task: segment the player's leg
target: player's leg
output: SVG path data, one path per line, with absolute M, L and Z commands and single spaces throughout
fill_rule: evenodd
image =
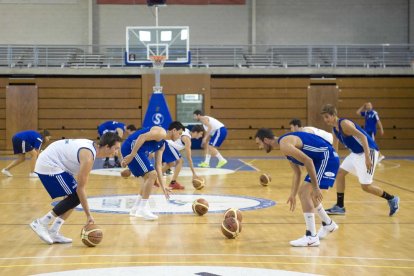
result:
M 30 165 L 30 170 L 29 177 L 32 178 L 38 178 L 37 174 L 34 173 L 34 170 L 36 162 L 38 156 L 38 152 L 34 149 L 29 152 L 30 156 L 31 154 Z
M 9 170 L 14 167 L 24 162 L 25 160 L 25 151 L 26 153 L 25 141 L 21 140 L 21 139 L 14 136 L 13 135 L 12 141 L 14 154 L 18 157 L 17 159 L 12 161 L 8 166 L 1 170 L 2 174 L 3 174 L 10 177 L 13 176 L 10 172 Z
M 297 247 L 310 247 L 319 246 L 320 242 L 316 232 L 315 217 L 314 210 L 314 206 L 311 195 L 312 191 L 312 187 L 309 182 L 304 182 L 299 188 L 298 194 L 301 204 L 306 226 L 306 232 L 304 236 L 296 240 L 290 241 L 290 245 Z
M 175 165 L 175 168 L 173 176 L 171 181 L 169 185 L 170 188 L 175 189 L 184 189 L 184 186 L 177 182 L 177 178 L 182 166 L 182 161 L 181 154 L 171 145 L 167 142 L 165 144 L 165 149 L 163 153 L 162 160 L 162 162 L 166 162 L 169 166 L 170 167 Z M 163 173 L 164 171 L 164 166 L 163 168 Z
M 211 155 L 217 157 L 218 159 L 218 163 L 216 167 L 216 168 L 220 168 L 227 164 L 227 160 L 221 155 L 218 149 L 221 146 L 225 139 L 227 135 L 227 128 L 223 127 L 216 131 L 209 143 L 211 154 Z
M 178 177 L 183 165 L 183 159 L 180 155 L 180 157 L 175 163 L 175 169 L 173 174 L 172 179 L 169 185 L 170 188 L 175 189 L 184 189 L 185 187 L 180 184 L 177 180 Z
M 210 151 L 211 147 L 209 145 L 211 138 L 210 136 L 209 138 L 206 142 L 203 149 L 204 151 L 205 160 L 198 164 L 199 167 L 208 168 L 210 167 L 210 163 L 211 155 Z

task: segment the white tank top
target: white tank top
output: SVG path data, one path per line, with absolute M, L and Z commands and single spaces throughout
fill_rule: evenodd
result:
M 322 138 L 327 141 L 331 144 L 333 144 L 333 135 L 330 133 L 324 130 L 313 127 L 307 126 L 303 128 L 305 131 L 316 135 Z
M 78 156 L 80 149 L 84 148 L 88 149 L 92 152 L 94 161 L 96 157 L 96 150 L 93 145 L 93 141 L 85 139 L 66 139 L 54 142 L 47 147 L 39 156 L 36 163 L 35 170 L 36 173 L 45 174 L 58 174 L 64 172 L 68 172 L 73 175 L 77 175 L 79 171 L 80 167 L 79 156 Z
M 216 131 L 225 125 L 216 119 L 212 117 L 208 116 L 203 116 L 206 117 L 207 117 L 212 128 L 211 133 L 210 131 L 209 135 L 213 135 Z M 206 131 L 208 130 L 208 126 L 203 124 L 203 126 Z
M 191 140 L 191 135 L 190 130 L 186 128 L 184 132 L 183 133 L 180 138 L 174 141 L 170 140 L 167 140 L 167 141 L 169 144 L 170 145 L 179 151 L 185 149 L 185 144 L 183 143 L 181 138 L 184 136 L 186 136 L 190 138 Z

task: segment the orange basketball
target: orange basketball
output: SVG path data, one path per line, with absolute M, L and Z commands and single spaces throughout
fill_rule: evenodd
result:
M 205 180 L 203 179 L 198 178 L 194 178 L 192 181 L 193 187 L 198 190 L 202 189 L 203 187 L 204 189 L 205 184 Z
M 267 186 L 270 181 L 271 183 L 271 179 L 272 180 L 270 175 L 266 174 L 262 174 L 260 177 L 260 184 L 263 186 Z
M 122 171 L 121 174 L 122 177 L 127 178 L 131 176 L 131 171 L 128 169 L 126 169 Z
M 207 213 L 208 211 L 209 206 L 208 202 L 204 199 L 200 198 L 200 199 L 195 200 L 192 205 L 192 209 L 194 213 L 200 216 L 201 216 Z
M 102 240 L 103 237 L 103 233 L 99 226 L 95 224 L 89 224 L 85 226 L 84 226 L 81 231 L 81 239 L 84 244 L 89 247 L 94 247 L 99 244 Z
M 236 208 L 230 208 L 226 210 L 224 214 L 224 219 L 231 217 L 235 218 L 240 222 L 242 222 L 242 214 L 240 210 Z
M 228 238 L 229 239 L 233 239 L 237 237 L 241 231 L 241 224 L 238 220 L 233 217 L 229 217 L 223 220 L 221 227 L 221 230 L 224 236 Z

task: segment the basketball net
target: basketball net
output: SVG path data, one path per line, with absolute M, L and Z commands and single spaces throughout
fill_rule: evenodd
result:
M 160 55 L 152 55 L 154 56 L 150 56 L 151 62 L 152 60 L 153 68 L 156 69 L 160 70 L 164 68 L 164 65 L 166 60 L 166 56 Z

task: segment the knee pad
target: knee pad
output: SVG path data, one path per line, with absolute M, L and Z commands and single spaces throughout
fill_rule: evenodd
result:
M 77 194 L 78 193 L 75 193 L 70 195 L 69 195 L 58 203 L 53 209 L 53 212 L 58 216 L 59 216 L 74 208 L 81 203 Z

